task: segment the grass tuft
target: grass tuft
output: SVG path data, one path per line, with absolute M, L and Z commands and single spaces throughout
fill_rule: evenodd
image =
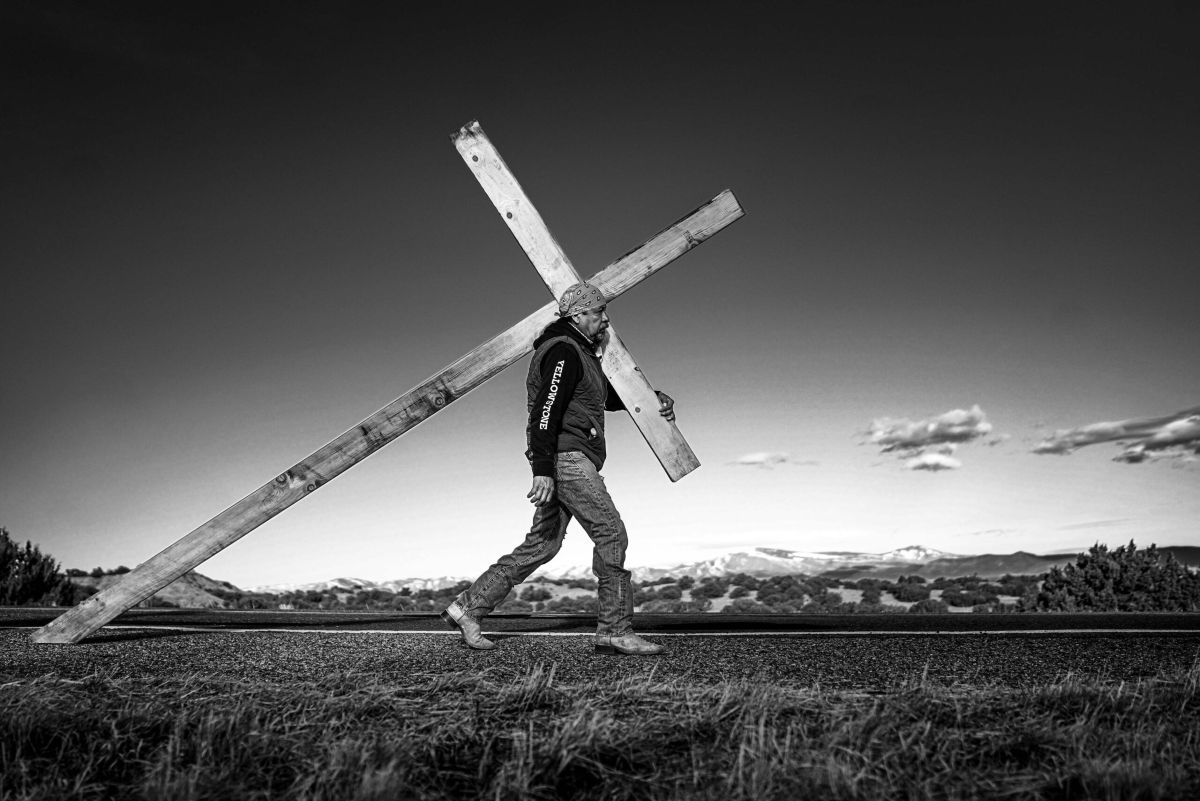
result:
M 540 663 L 519 674 L 456 672 L 413 677 L 401 687 L 371 674 L 337 674 L 314 682 L 225 681 L 198 674 L 155 679 L 97 673 L 82 680 L 0 678 L 0 797 L 17 801 L 140 797 L 150 799 L 552 799 L 787 799 L 810 796 L 826 799 L 906 798 L 1161 799 L 1200 797 L 1200 665 L 1130 683 L 1067 674 L 1046 685 L 1020 688 L 932 683 L 927 676 L 881 693 L 785 688 L 754 678 L 701 686 L 650 677 L 559 684 L 555 664 Z

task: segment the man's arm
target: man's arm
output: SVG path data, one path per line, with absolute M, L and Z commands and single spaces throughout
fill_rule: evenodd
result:
M 606 411 L 621 411 L 626 409 L 625 405 L 620 397 L 616 392 L 611 384 L 606 380 L 607 393 L 604 407 Z
M 674 400 L 664 392 L 656 390 L 656 394 L 660 402 L 659 413 L 669 421 L 674 421 L 675 415 L 673 410 Z M 605 411 L 620 411 L 626 409 L 625 405 L 610 383 L 607 386 L 607 394 L 605 406 Z
M 528 454 L 534 476 L 554 477 L 554 456 L 565 410 L 579 380 L 582 370 L 578 354 L 574 347 L 564 342 L 560 342 L 551 347 L 544 356 L 540 369 L 541 382 L 530 411 L 530 444 Z

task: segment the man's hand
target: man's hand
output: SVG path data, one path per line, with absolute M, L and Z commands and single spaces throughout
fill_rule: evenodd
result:
M 656 394 L 660 402 L 660 414 L 672 423 L 675 419 L 675 414 L 673 410 L 674 400 L 664 392 L 656 390 Z
M 534 476 L 531 491 L 526 495 L 534 505 L 540 507 L 549 504 L 553 497 L 555 492 L 555 482 L 553 478 L 548 476 Z

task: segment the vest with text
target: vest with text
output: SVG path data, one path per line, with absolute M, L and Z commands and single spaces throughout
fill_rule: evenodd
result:
M 582 367 L 582 373 L 574 392 L 567 402 L 556 444 L 556 452 L 582 451 L 598 469 L 602 469 L 606 456 L 604 418 L 608 384 L 600 365 L 600 359 L 580 346 L 574 339 L 568 336 L 550 338 L 537 348 L 531 360 L 527 377 L 527 448 L 529 444 L 533 424 L 532 413 L 536 395 L 541 385 L 541 366 L 546 353 L 555 343 L 566 342 L 577 350 Z

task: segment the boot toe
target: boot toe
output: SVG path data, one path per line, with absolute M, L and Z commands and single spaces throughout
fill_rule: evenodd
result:
M 666 650 L 664 646 L 647 641 L 634 633 L 617 637 L 610 637 L 604 636 L 598 637 L 595 646 L 595 652 L 599 654 L 616 655 L 614 654 L 644 656 L 661 654 Z

